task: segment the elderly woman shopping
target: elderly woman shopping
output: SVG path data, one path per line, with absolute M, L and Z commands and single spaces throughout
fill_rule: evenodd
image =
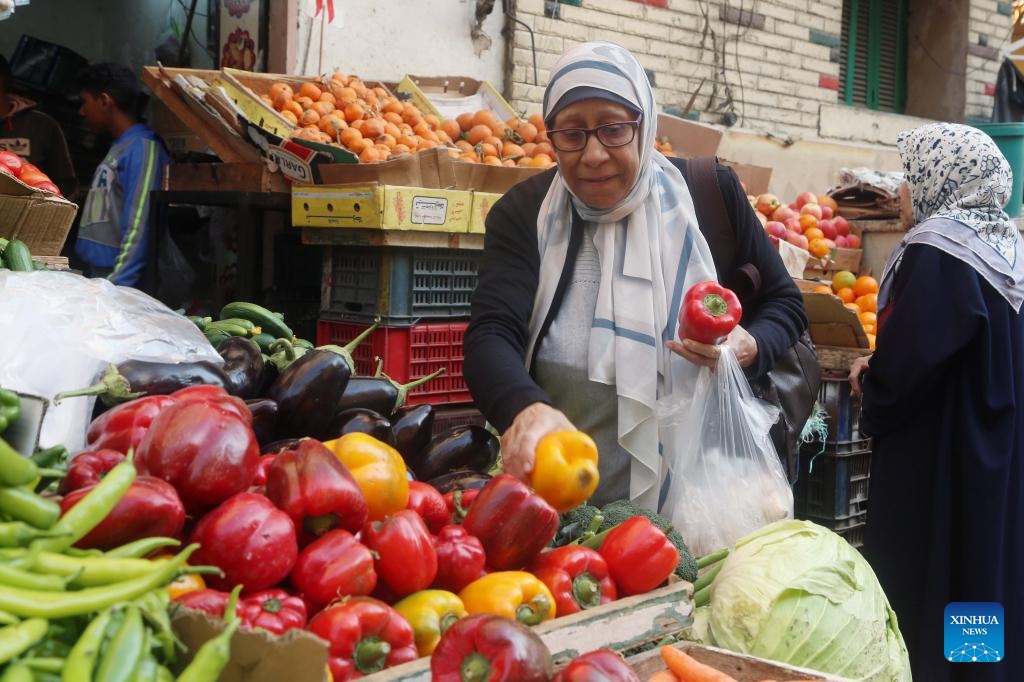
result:
M 543 103 L 548 132 L 559 165 L 516 186 L 495 204 L 488 217 L 484 259 L 465 343 L 465 376 L 477 405 L 502 433 L 502 454 L 506 471 L 525 478 L 531 473 L 536 443 L 548 433 L 579 428 L 592 436 L 599 447 L 601 484 L 593 500 L 598 504 L 625 497 L 657 510 L 664 477 L 662 455 L 681 435 L 659 424 L 658 401 L 691 389 L 700 365 L 714 366 L 720 348 L 678 338 L 678 315 L 681 296 L 695 282 L 718 279 L 710 247 L 697 222 L 694 201 L 715 199 L 691 196 L 683 162 L 667 159 L 654 149 L 657 115 L 652 89 L 642 67 L 627 50 L 608 42 L 592 42 L 569 49 L 553 67 Z M 751 378 L 764 375 L 807 326 L 801 297 L 753 213 L 733 172 L 719 165 L 717 175 L 735 235 L 735 263 L 755 265 L 763 280 L 756 296 L 744 302 L 742 322 L 726 340 Z

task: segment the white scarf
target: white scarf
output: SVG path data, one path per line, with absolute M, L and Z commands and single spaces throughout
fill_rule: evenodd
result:
M 920 224 L 912 228 L 888 261 L 883 276 L 879 299 L 880 309 L 889 303 L 894 279 L 907 246 L 917 243 L 934 246 L 971 266 L 1019 313 L 1024 299 L 1024 246 L 1018 230 L 1002 208 L 1011 195 L 1012 172 L 1009 164 L 990 137 L 976 128 L 958 124 L 934 123 L 900 134 L 897 144 L 906 172 L 916 219 Z
M 530 325 L 530 342 L 526 358 L 532 358 L 541 328 L 548 315 L 566 261 L 574 206 L 585 221 L 598 224 L 594 243 L 600 255 L 601 280 L 589 344 L 589 379 L 615 387 L 618 398 L 618 442 L 631 456 L 630 498 L 649 508 L 657 510 L 659 483 L 665 471 L 660 453 L 677 449 L 683 434 L 658 421 L 657 406 L 659 399 L 680 400 L 692 392 L 698 368 L 666 348 L 665 341 L 678 337 L 678 312 L 685 290 L 700 280 L 717 279 L 710 250 L 698 227 L 692 198 L 680 171 L 654 149 L 657 113 L 652 90 L 643 68 L 627 50 L 606 41 L 582 44 L 566 52 L 555 66 L 545 97 L 545 118 L 566 92 L 577 87 L 592 87 L 612 93 L 634 104 L 644 114 L 639 131 L 640 171 L 635 185 L 619 204 L 605 211 L 589 208 L 572 195 L 560 173 L 556 175 L 541 206 L 537 222 L 541 272 Z

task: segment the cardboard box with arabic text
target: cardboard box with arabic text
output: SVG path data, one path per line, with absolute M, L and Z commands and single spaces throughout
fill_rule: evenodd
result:
M 468 191 L 386 185 L 372 182 L 355 185 L 295 187 L 292 192 L 292 223 L 298 227 L 345 228 L 372 228 L 462 233 L 469 231 L 472 202 L 472 193 Z

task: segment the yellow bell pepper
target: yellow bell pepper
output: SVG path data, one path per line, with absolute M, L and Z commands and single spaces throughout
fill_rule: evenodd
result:
M 535 491 L 561 514 L 586 502 L 593 494 L 599 484 L 598 457 L 597 446 L 589 436 L 581 431 L 563 431 L 547 435 L 539 443 L 536 449 L 531 484 Z
M 421 657 L 431 655 L 446 630 L 459 619 L 468 615 L 462 601 L 452 592 L 441 590 L 424 590 L 407 596 L 392 607 L 407 620 L 413 629 L 418 653 Z
M 365 497 L 368 505 L 368 521 L 379 520 L 405 509 L 408 503 L 409 487 L 405 463 L 397 450 L 367 434 L 355 432 L 324 443 L 339 459 L 351 473 Z
M 462 590 L 459 595 L 468 613 L 472 615 L 484 613 L 498 615 L 517 620 L 528 625 L 535 625 L 554 618 L 556 610 L 554 598 L 547 586 L 532 574 L 522 571 L 502 571 L 488 574 L 471 583 Z

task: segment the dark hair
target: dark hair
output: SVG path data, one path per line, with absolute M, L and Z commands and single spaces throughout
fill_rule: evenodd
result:
M 84 68 L 78 75 L 78 81 L 80 90 L 88 92 L 94 96 L 106 93 L 123 112 L 134 115 L 136 110 L 140 89 L 139 83 L 135 75 L 129 68 L 111 63 L 97 63 Z
M 12 78 L 12 71 L 8 60 L 2 55 L 0 55 L 0 91 L 9 91 L 11 86 Z

